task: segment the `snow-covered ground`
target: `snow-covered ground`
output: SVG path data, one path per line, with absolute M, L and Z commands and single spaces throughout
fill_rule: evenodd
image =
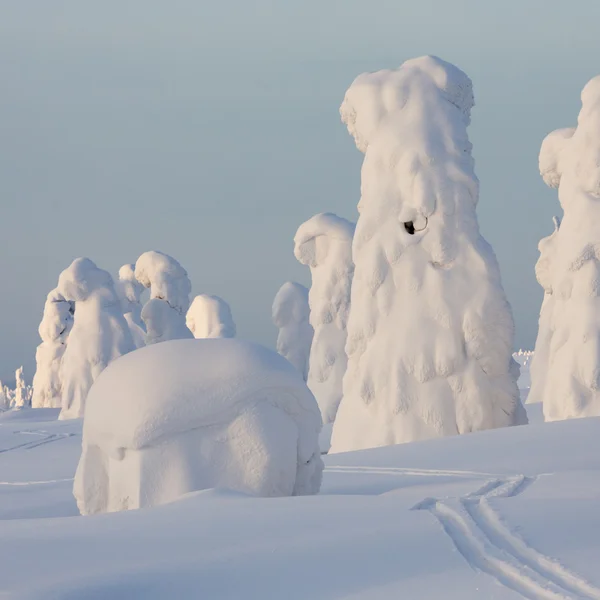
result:
M 327 456 L 322 489 L 318 496 L 263 499 L 214 490 L 189 494 L 176 502 L 156 508 L 87 517 L 78 516 L 71 489 L 81 445 L 81 421 L 57 421 L 55 408 L 4 412 L 0 418 L 0 597 L 51 600 L 232 598 L 317 599 L 321 598 L 438 600 L 600 598 L 600 574 L 597 567 L 600 550 L 600 417 L 500 429 L 436 440 Z

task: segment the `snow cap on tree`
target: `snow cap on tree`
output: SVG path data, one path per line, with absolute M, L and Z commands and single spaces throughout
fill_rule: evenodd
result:
M 196 338 L 233 338 L 236 334 L 236 328 L 229 305 L 220 297 L 213 295 L 202 294 L 196 296 L 192 302 L 186 316 L 186 324 L 188 328 Z
M 120 298 L 123 312 L 131 332 L 137 348 L 145 346 L 145 330 L 141 315 L 142 306 L 140 300 L 141 295 L 145 288 L 135 277 L 135 264 L 125 264 L 119 270 L 119 278 L 116 287 L 117 294 Z

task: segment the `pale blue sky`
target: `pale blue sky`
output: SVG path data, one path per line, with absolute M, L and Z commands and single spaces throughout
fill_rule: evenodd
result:
M 579 92 L 587 80 L 600 72 L 600 1 L 510 0 L 505 2 L 428 0 L 409 2 L 374 0 L 221 0 L 207 3 L 201 0 L 0 0 L 0 193 L 2 212 L 0 343 L 0 377 L 7 377 L 22 363 L 28 379 L 33 376 L 37 329 L 46 293 L 55 286 L 59 272 L 78 256 L 87 256 L 112 272 L 150 248 L 173 254 L 190 273 L 195 292 L 218 293 L 230 302 L 241 336 L 272 345 L 276 334 L 270 320 L 271 301 L 279 286 L 288 279 L 309 283 L 309 274 L 293 258 L 292 239 L 297 226 L 316 212 L 331 211 L 355 220 L 361 157 L 339 120 L 338 108 L 348 84 L 362 71 L 397 66 L 407 58 L 433 53 L 463 68 L 473 79 L 476 99 L 471 134 L 481 189 L 479 212 L 482 231 L 496 251 L 517 323 L 517 347 L 534 345 L 541 294 L 533 273 L 539 239 L 552 229 L 551 216 L 560 212 L 555 192 L 545 188 L 536 169 L 540 141 L 551 129 L 574 124 L 579 107 Z

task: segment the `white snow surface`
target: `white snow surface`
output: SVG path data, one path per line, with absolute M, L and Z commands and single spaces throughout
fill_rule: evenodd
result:
M 78 258 L 60 274 L 57 291 L 66 300 L 75 304 L 74 321 L 68 339 L 68 343 L 61 362 L 60 375 L 62 394 L 60 419 L 77 418 L 83 416 L 87 394 L 93 383 L 111 361 L 135 349 L 135 345 L 131 333 L 123 315 L 119 299 L 115 291 L 113 281 L 109 273 L 97 267 L 89 258 Z
M 19 600 L 99 600 L 229 598 L 341 599 L 493 600 L 591 599 L 600 597 L 599 553 L 600 503 L 600 418 L 590 418 L 504 429 L 325 457 L 326 467 L 319 496 L 262 498 L 213 490 L 193 493 L 167 505 L 136 511 L 80 517 L 70 488 L 81 449 L 81 420 L 56 421 L 57 410 L 37 409 L 0 414 L 0 537 L 1 541 L 0 588 L 7 598 Z
M 279 330 L 276 347 L 279 354 L 286 358 L 302 375 L 305 382 L 308 377 L 310 351 L 314 333 L 313 327 L 310 323 L 309 291 L 306 287 L 296 282 L 285 282 L 275 296 L 272 308 L 272 321 Z
M 600 262 L 600 76 L 592 79 L 583 89 L 581 96 L 582 105 L 576 128 L 556 130 L 543 141 L 540 153 L 540 171 L 547 185 L 558 188 L 558 196 L 564 215 L 559 229 L 551 238 L 551 251 L 543 270 L 545 277 L 540 280 L 546 291 L 551 290 L 551 306 L 545 299 L 540 318 L 540 330 L 536 347 L 547 345 L 547 377 L 532 370 L 532 390 L 542 397 L 544 416 L 547 421 L 600 415 Z M 549 249 L 540 247 L 541 256 L 538 265 L 546 262 L 544 254 Z
M 191 283 L 185 269 L 173 258 L 161 252 L 155 251 L 149 251 L 142 254 L 138 259 L 135 265 L 135 277 L 143 286 L 150 289 L 150 300 L 144 305 L 141 315 L 146 331 L 146 344 L 152 344 L 173 339 L 184 339 L 193 337 L 185 323 L 185 316 L 190 304 Z
M 135 277 L 135 264 L 125 264 L 119 269 L 118 276 L 118 280 L 115 287 L 118 295 L 121 301 L 122 310 L 133 337 L 134 342 L 137 348 L 145 346 L 145 327 L 141 317 L 142 305 L 140 298 L 145 288 Z
M 360 75 L 348 89 L 340 110 L 342 119 L 365 155 L 361 173 L 361 200 L 353 245 L 354 273 L 347 341 L 348 367 L 343 384 L 344 395 L 333 428 L 332 453 L 457 434 L 527 422 L 517 389 L 518 368 L 512 357 L 514 327 L 511 310 L 502 288 L 499 268 L 493 251 L 480 234 L 476 212 L 479 188 L 467 132 L 473 100 L 471 81 L 461 70 L 433 56 L 406 61 L 400 68 Z
M 186 315 L 186 325 L 195 338 L 231 338 L 236 336 L 236 326 L 232 316 L 230 307 L 226 301 L 215 295 L 201 294 L 194 298 Z
M 33 380 L 32 408 L 60 408 L 61 404 L 62 385 L 60 378 L 60 367 L 70 331 L 73 324 L 74 303 L 66 300 L 55 288 L 48 295 L 45 303 L 42 320 L 38 332 L 43 342 L 36 348 L 36 370 Z
M 333 424 L 342 396 L 342 383 L 347 365 L 347 357 L 345 349 L 347 334 L 346 330 L 350 307 L 350 295 L 354 266 L 352 259 L 352 241 L 355 228 L 354 224 L 332 213 L 322 213 L 314 216 L 300 226 L 294 238 L 294 253 L 299 262 L 310 267 L 312 282 L 309 293 L 310 319 L 314 332 L 310 353 L 308 379 L 308 385 L 317 399 L 324 424 Z M 321 444 L 323 449 L 328 449 L 329 439 L 324 439 Z M 330 427 L 324 430 L 330 432 Z
M 216 487 L 264 496 L 315 494 L 319 489 L 323 467 L 318 442 L 321 420 L 315 400 L 299 373 L 285 360 L 273 351 L 248 342 L 221 339 L 176 340 L 143 348 L 112 363 L 91 388 L 87 402 L 83 434 L 83 451 L 75 479 L 74 490 L 82 514 L 122 510 L 156 505 L 171 501 L 189 492 Z

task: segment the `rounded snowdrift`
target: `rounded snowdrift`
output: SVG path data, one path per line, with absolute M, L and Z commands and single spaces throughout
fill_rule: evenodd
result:
M 83 450 L 75 479 L 74 494 L 82 514 L 117 511 L 156 505 L 171 501 L 188 492 L 216 487 L 262 496 L 278 496 L 312 494 L 319 491 L 323 466 L 318 444 L 321 419 L 316 401 L 298 372 L 281 356 L 258 345 L 233 339 L 194 339 L 171 341 L 143 348 L 111 364 L 92 387 L 87 400 L 83 436 Z

